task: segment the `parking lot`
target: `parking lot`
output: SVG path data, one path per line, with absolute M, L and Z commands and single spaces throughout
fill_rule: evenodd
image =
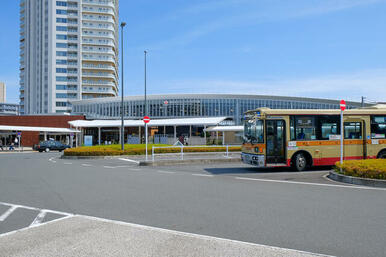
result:
M 0 155 L 0 202 L 13 204 L 11 205 L 0 204 L 0 215 L 3 216 L 13 205 L 21 205 L 0 222 L 0 234 L 28 227 L 37 219 L 40 223 L 74 214 L 84 215 L 192 233 L 324 254 L 343 256 L 381 256 L 385 251 L 383 239 L 386 235 L 386 226 L 383 221 L 386 216 L 386 210 L 383 203 L 386 191 L 382 189 L 353 186 L 331 181 L 326 177 L 330 168 L 316 169 L 304 172 L 295 172 L 289 169 L 257 169 L 240 163 L 182 166 L 140 167 L 128 157 L 91 160 L 61 160 L 59 153 L 13 153 Z

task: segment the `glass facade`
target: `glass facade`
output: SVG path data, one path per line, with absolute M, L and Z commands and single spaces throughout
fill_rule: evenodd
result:
M 225 95 L 201 95 L 178 95 L 148 96 L 147 104 L 148 106 L 148 115 L 153 119 L 176 118 L 213 117 L 227 117 L 232 118 L 237 125 L 242 123 L 242 117 L 244 112 L 261 107 L 266 107 L 274 109 L 339 109 L 339 101 L 320 99 L 268 96 Z M 78 101 L 73 101 L 72 113 L 84 114 L 91 119 L 119 119 L 121 112 L 121 105 L 120 98 L 107 98 Z M 126 119 L 141 119 L 145 114 L 144 102 L 143 97 L 126 97 L 124 101 L 124 115 Z M 360 103 L 347 103 L 347 108 L 356 108 L 360 107 Z

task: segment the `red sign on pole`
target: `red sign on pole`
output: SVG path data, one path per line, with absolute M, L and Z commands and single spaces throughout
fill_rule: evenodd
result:
M 143 118 L 144 123 L 149 123 L 150 121 L 150 117 L 146 116 Z
M 344 111 L 346 108 L 346 104 L 345 100 L 341 100 L 340 103 L 340 107 L 341 111 Z

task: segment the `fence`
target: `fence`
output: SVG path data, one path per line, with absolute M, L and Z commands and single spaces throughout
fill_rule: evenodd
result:
M 188 153 L 183 151 L 186 148 L 224 148 L 224 152 L 198 152 L 201 154 L 220 153 L 224 153 L 224 157 L 227 158 L 229 158 L 229 147 L 228 145 L 224 146 L 186 146 L 180 145 L 182 146 L 165 146 L 161 147 L 157 146 L 152 146 L 152 161 L 155 161 L 155 156 L 168 155 L 179 155 L 181 160 L 184 160 L 184 155 Z M 155 149 L 180 149 L 180 151 L 175 153 L 155 153 Z M 194 152 L 189 152 L 190 154 L 194 154 Z

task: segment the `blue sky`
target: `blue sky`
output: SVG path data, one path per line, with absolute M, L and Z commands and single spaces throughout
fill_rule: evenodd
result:
M 148 0 L 134 1 L 120 0 L 120 20 L 126 22 L 125 33 L 125 95 L 137 95 L 143 93 L 143 49 L 148 51 L 148 94 L 179 93 L 236 93 L 284 95 L 353 100 L 359 101 L 362 95 L 371 100 L 386 101 L 386 0 L 194 0 L 189 1 L 175 0 Z M 2 2 L 0 21 L 2 25 L 0 40 L 0 81 L 5 81 L 8 86 L 8 102 L 18 102 L 19 34 L 19 1 L 7 0 Z

